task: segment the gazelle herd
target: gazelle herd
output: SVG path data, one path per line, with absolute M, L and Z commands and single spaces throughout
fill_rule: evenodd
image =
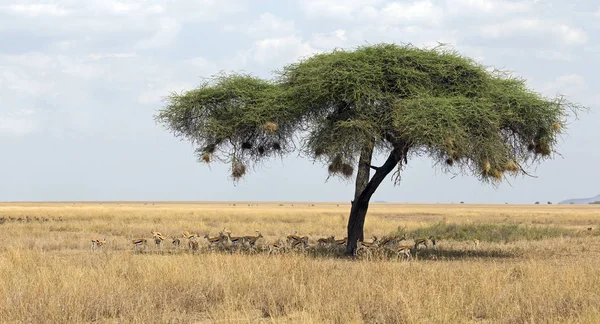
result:
M 187 240 L 187 248 L 192 251 L 197 251 L 200 247 L 199 241 L 201 237 L 205 239 L 209 250 L 246 250 L 252 252 L 265 251 L 269 255 L 289 251 L 298 251 L 303 252 L 311 250 L 329 251 L 346 247 L 347 237 L 336 239 L 334 235 L 316 239 L 316 243 L 311 245 L 309 236 L 300 236 L 297 232 L 287 235 L 285 241 L 281 239 L 264 244 L 260 249 L 256 244 L 263 236 L 260 231 L 256 230 L 256 235 L 233 236 L 231 231 L 223 229 L 215 236 L 211 237 L 208 233 L 203 236 L 187 231 L 182 232 L 180 238 L 172 236 L 170 242 L 175 249 L 179 249 L 182 239 Z M 399 258 L 410 259 L 414 253 L 422 246 L 426 249 L 430 247 L 436 249 L 436 239 L 432 236 L 425 238 L 415 238 L 411 243 L 404 235 L 372 237 L 371 241 L 358 241 L 358 253 L 370 255 L 378 251 L 391 253 Z M 153 243 L 156 249 L 162 249 L 165 240 L 169 241 L 161 232 L 151 231 Z M 148 249 L 148 238 L 135 238 L 130 241 L 135 252 L 141 248 Z M 95 238 L 91 240 L 93 250 L 103 247 L 106 243 L 106 239 L 100 240 Z

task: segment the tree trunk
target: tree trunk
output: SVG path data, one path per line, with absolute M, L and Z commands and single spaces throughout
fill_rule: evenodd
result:
M 355 187 L 355 194 L 354 199 L 352 202 L 353 206 L 355 201 L 357 201 L 360 195 L 368 185 L 370 177 L 370 166 L 372 162 L 373 149 L 373 145 L 365 145 L 361 151 L 357 172 Z M 364 241 L 364 236 L 363 228 L 361 225 L 360 232 L 359 241 Z M 350 218 L 353 217 L 351 213 Z
M 404 147 L 397 146 L 392 151 L 386 161 L 381 167 L 377 168 L 374 175 L 352 204 L 348 225 L 348 238 L 346 252 L 347 255 L 356 256 L 358 240 L 363 236 L 363 230 L 365 218 L 369 206 L 369 202 L 373 194 L 384 179 L 397 165 L 402 159 L 406 153 Z M 357 188 L 358 186 L 358 178 L 357 180 Z

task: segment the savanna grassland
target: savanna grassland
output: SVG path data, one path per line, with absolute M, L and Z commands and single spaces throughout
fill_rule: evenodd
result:
M 312 247 L 319 238 L 335 235 L 336 240 L 344 237 L 349 204 L 303 203 L 237 203 L 230 203 L 0 203 L 0 319 L 1 323 L 241 323 L 245 322 L 312 323 L 600 323 L 600 207 L 565 205 L 456 205 L 372 204 L 365 225 L 365 237 L 404 234 L 410 244 L 414 238 L 434 236 L 437 240 L 436 248 L 421 248 L 408 260 L 382 253 L 361 254 L 355 261 L 339 256 L 340 249 L 309 249 L 270 255 L 260 249 L 295 232 L 309 236 Z M 214 236 L 225 227 L 233 236 L 252 235 L 259 229 L 264 237 L 259 240 L 257 251 L 209 251 L 204 234 Z M 181 234 L 185 231 L 199 234 L 200 250 L 191 251 Z M 158 231 L 168 238 L 159 249 L 155 246 L 150 231 Z M 131 238 L 148 238 L 148 246 L 135 253 Z M 103 249 L 91 250 L 91 238 L 107 239 Z M 179 249 L 171 244 L 172 235 L 182 239 Z

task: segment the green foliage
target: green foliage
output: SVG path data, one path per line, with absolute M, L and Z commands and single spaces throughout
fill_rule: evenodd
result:
M 156 119 L 177 136 L 188 140 L 197 147 L 196 152 L 203 161 L 208 163 L 216 158 L 220 161 L 232 163 L 232 175 L 237 179 L 245 174 L 247 165 L 273 155 L 282 155 L 293 150 L 292 135 L 297 131 L 298 123 L 277 98 L 280 90 L 274 83 L 246 75 L 233 74 L 229 75 L 218 75 L 210 82 L 205 82 L 195 89 L 181 94 L 173 93 L 167 98 L 168 106 L 160 111 Z
M 512 242 L 522 240 L 540 240 L 558 237 L 574 237 L 581 236 L 581 233 L 571 229 L 555 226 L 534 226 L 515 224 L 454 224 L 442 222 L 438 223 L 412 231 L 406 232 L 401 229 L 395 234 L 406 234 L 407 238 L 413 237 L 426 237 L 433 236 L 439 240 L 446 240 L 467 241 L 477 239 L 481 241 L 492 242 Z
M 482 180 L 501 181 L 506 172 L 516 175 L 523 171 L 522 165 L 550 157 L 554 151 L 558 137 L 564 129 L 569 110 L 574 111 L 582 108 L 561 98 L 548 99 L 528 89 L 524 81 L 499 71 L 491 71 L 470 59 L 442 47 L 427 49 L 389 44 L 360 47 L 352 51 L 340 50 L 315 55 L 284 67 L 269 81 L 241 74 L 221 75 L 195 89 L 182 94 L 172 94 L 167 100 L 167 105 L 156 117 L 165 127 L 196 145 L 201 159 L 208 163 L 215 158 L 235 166 L 256 164 L 271 156 L 289 153 L 298 146 L 302 152 L 329 165 L 330 173 L 350 177 L 363 147 L 373 147 L 376 153 L 388 152 L 397 144 L 407 147 L 409 153 L 429 155 L 447 170 L 454 168 L 474 174 Z M 298 143 L 294 136 L 302 136 Z

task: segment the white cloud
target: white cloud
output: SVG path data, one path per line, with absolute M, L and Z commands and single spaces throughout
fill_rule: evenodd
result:
M 558 77 L 552 81 L 548 82 L 543 85 L 543 89 L 548 93 L 552 95 L 556 94 L 573 95 L 582 92 L 588 88 L 587 83 L 584 77 L 580 75 L 576 74 L 567 74 Z
M 22 0 L 24 4 L 0 6 L 0 13 L 9 14 L 0 21 L 0 31 L 7 31 L 18 30 L 34 33 L 39 37 L 49 36 L 55 39 L 59 36 L 68 35 L 69 40 L 61 39 L 55 46 L 67 48 L 79 40 L 85 40 L 90 43 L 101 42 L 105 39 L 117 39 L 128 36 L 133 36 L 137 38 L 137 42 L 132 42 L 131 47 L 141 49 L 150 49 L 168 46 L 178 34 L 184 24 L 193 24 L 204 23 L 218 20 L 227 15 L 236 13 L 244 9 L 246 3 L 242 0 L 221 1 L 211 0 L 185 0 L 174 2 L 167 2 L 163 0 L 141 0 L 119 1 L 115 0 L 97 1 L 84 1 L 58 0 L 51 4 L 40 5 L 30 0 Z M 63 18 L 68 14 L 68 19 Z
M 4 135 L 13 136 L 15 135 L 20 136 L 29 134 L 35 131 L 38 126 L 38 122 L 33 118 L 34 111 L 30 109 L 19 109 L 12 112 L 0 114 L 0 135 Z
M 339 29 L 330 34 L 318 33 L 313 35 L 310 40 L 310 46 L 324 50 L 329 50 L 335 47 L 343 47 L 347 41 L 346 31 L 342 29 Z
M 466 15 L 481 14 L 481 13 L 488 14 L 492 14 L 496 16 L 501 15 L 528 12 L 534 9 L 533 2 L 520 0 L 518 1 L 492 0 L 446 0 L 446 7 L 448 12 L 454 14 Z
M 564 24 L 562 24 L 551 28 L 552 32 L 558 36 L 562 38 L 565 43 L 572 45 L 584 44 L 587 43 L 588 37 L 586 33 L 582 30 L 578 28 L 571 27 Z
M 189 83 L 184 82 L 182 83 L 173 83 L 164 85 L 160 84 L 148 84 L 147 89 L 141 92 L 138 97 L 138 102 L 142 104 L 149 105 L 155 105 L 163 102 L 164 97 L 168 95 L 173 92 L 181 93 L 183 91 L 187 91 L 193 89 L 193 86 Z
M 88 58 L 92 60 L 100 60 L 109 58 L 131 58 L 138 57 L 138 54 L 129 52 L 124 52 L 126 53 L 94 53 L 87 55 Z
M 392 2 L 381 9 L 379 18 L 381 23 L 394 24 L 412 24 L 416 23 L 425 24 L 440 24 L 443 19 L 443 13 L 442 8 L 437 6 L 430 1 L 415 1 L 410 3 L 402 2 Z
M 176 20 L 171 18 L 162 18 L 158 20 L 157 27 L 155 31 L 152 36 L 139 42 L 135 47 L 141 49 L 150 49 L 154 48 L 163 47 L 169 44 L 177 35 L 180 31 L 181 27 L 180 23 Z
M 65 9 L 61 6 L 56 4 L 14 4 L 10 5 L 4 5 L 0 6 L 0 12 L 2 12 L 18 16 L 31 17 L 49 16 L 62 17 L 68 15 L 69 11 Z
M 252 51 L 252 56 L 255 61 L 262 64 L 285 61 L 286 62 L 297 60 L 299 58 L 316 52 L 316 50 L 310 46 L 309 42 L 304 42 L 300 37 L 294 36 L 286 36 L 288 37 L 270 38 L 257 41 L 253 50 Z
M 517 19 L 490 25 L 482 26 L 480 32 L 483 37 L 495 39 L 527 36 L 532 37 L 554 38 L 568 45 L 578 45 L 587 43 L 588 38 L 586 32 L 580 29 L 568 26 L 564 24 L 555 24 L 550 21 L 535 18 L 531 19 Z
M 351 20 L 355 18 L 357 13 L 364 13 L 363 10 L 372 10 L 375 6 L 384 2 L 383 0 L 349 0 L 345 1 L 335 0 L 300 0 L 299 2 L 305 12 L 311 17 L 335 19 L 336 20 Z
M 286 35 L 293 34 L 295 30 L 295 25 L 293 21 L 284 20 L 269 13 L 264 13 L 259 16 L 259 18 L 253 22 L 248 26 L 241 27 L 245 33 L 251 37 L 256 38 L 261 38 L 279 35 Z
M 535 53 L 536 56 L 543 59 L 558 61 L 571 61 L 573 60 L 573 56 L 571 54 L 559 51 L 553 50 L 537 50 Z

